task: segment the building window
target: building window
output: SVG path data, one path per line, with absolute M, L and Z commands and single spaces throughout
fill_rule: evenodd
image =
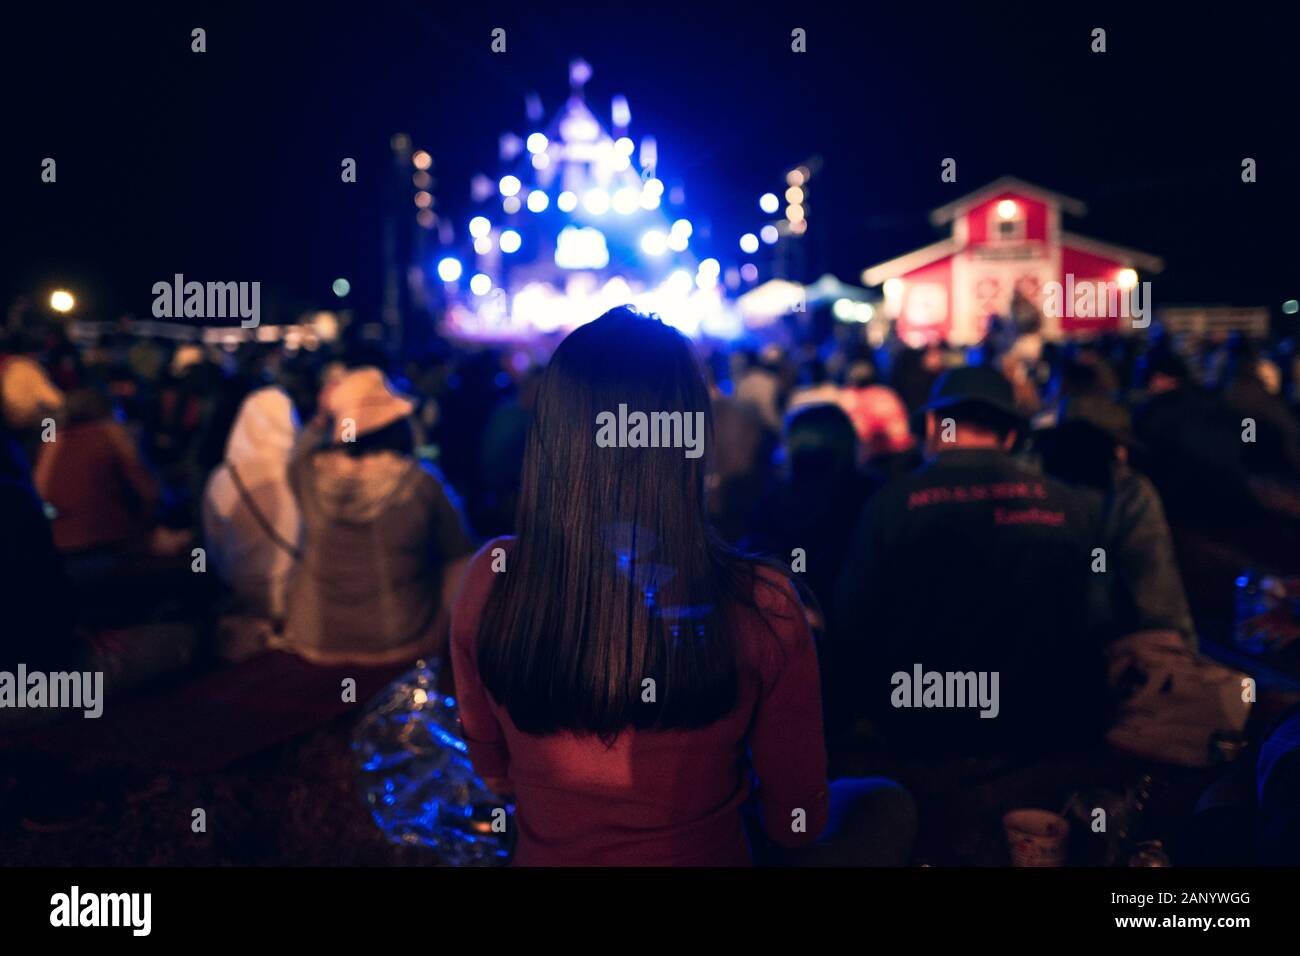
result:
M 1007 219 L 999 217 L 992 218 L 991 242 L 1011 242 L 1023 240 L 1025 235 L 1025 224 L 1023 213 L 1018 211 L 1014 218 Z
M 997 202 L 990 217 L 989 242 L 1012 242 L 1024 239 L 1025 229 L 1023 204 L 1011 198 L 1005 198 Z

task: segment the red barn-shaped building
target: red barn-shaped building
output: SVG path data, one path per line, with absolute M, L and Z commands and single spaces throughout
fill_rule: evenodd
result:
M 885 314 L 895 319 L 899 335 L 911 346 L 944 340 L 960 346 L 981 340 L 991 316 L 1012 314 L 1031 306 L 1043 315 L 1043 337 L 1057 339 L 1114 331 L 1128 327 L 1117 315 L 1090 317 L 1049 314 L 1068 310 L 1043 310 L 1045 287 L 1048 282 L 1092 282 L 1115 283 L 1121 290 L 1164 268 L 1160 258 L 1063 230 L 1062 213 L 1083 217 L 1087 210 L 1082 202 L 1005 176 L 983 188 L 934 211 L 930 217 L 935 226 L 951 226 L 950 237 L 864 270 L 863 282 L 870 286 L 884 284 Z

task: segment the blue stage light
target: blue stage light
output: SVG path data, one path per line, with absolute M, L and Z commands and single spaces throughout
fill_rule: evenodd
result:
M 641 248 L 648 256 L 661 256 L 667 251 L 669 235 L 659 229 L 652 229 L 645 232 L 641 239 Z
M 625 186 L 616 191 L 612 199 L 612 206 L 617 213 L 624 215 L 632 214 L 638 209 L 640 197 L 636 187 Z
M 437 271 L 440 278 L 446 282 L 453 282 L 460 278 L 462 271 L 462 265 L 460 261 L 453 257 L 446 257 L 439 261 L 437 265 Z
M 608 265 L 609 257 L 608 247 L 604 234 L 594 227 L 583 227 L 565 226 L 558 235 L 554 259 L 556 265 L 561 268 L 570 269 L 602 269 Z

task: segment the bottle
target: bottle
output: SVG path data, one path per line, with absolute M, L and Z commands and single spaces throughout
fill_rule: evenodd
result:
M 443 863 L 453 866 L 490 866 L 508 863 L 513 843 L 513 805 L 490 791 L 473 770 L 462 735 L 454 698 L 438 690 L 439 667 L 419 660 L 415 667 L 386 686 L 367 707 L 352 734 L 352 748 L 357 767 L 359 792 L 373 819 L 390 842 L 410 846 L 426 846 L 436 851 Z
M 1065 815 L 1071 820 L 1069 860 L 1085 866 L 1111 866 L 1116 864 L 1126 843 L 1134 818 L 1128 795 L 1100 787 L 1094 787 L 1075 793 L 1068 802 Z

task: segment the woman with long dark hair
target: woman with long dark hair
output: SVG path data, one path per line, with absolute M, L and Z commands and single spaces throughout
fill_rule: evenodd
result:
M 740 558 L 712 536 L 705 515 L 704 482 L 711 427 L 706 383 L 687 340 L 657 319 L 620 307 L 577 329 L 560 344 L 542 378 L 525 460 L 515 538 L 495 538 L 472 560 L 453 613 L 452 656 L 464 730 L 475 768 L 493 789 L 518 799 L 516 864 L 745 865 L 751 861 L 742 813 L 754 788 L 765 838 L 781 848 L 814 843 L 826 822 L 829 803 L 816 652 L 799 598 L 782 572 Z

